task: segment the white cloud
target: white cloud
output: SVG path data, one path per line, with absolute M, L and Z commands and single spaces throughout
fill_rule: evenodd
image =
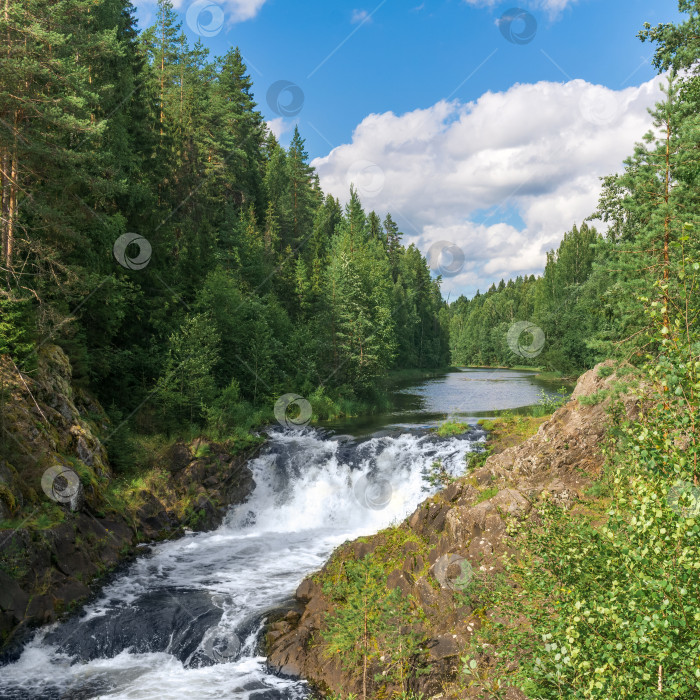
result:
M 267 0 L 227 0 L 224 4 L 231 13 L 231 21 L 235 22 L 239 22 L 254 18 L 258 13 Z
M 354 9 L 352 13 L 351 19 L 351 23 L 355 24 L 370 21 L 370 15 L 366 10 Z
M 228 23 L 234 23 L 244 21 L 255 18 L 267 0 L 211 0 L 203 5 L 211 5 L 220 7 L 224 12 L 225 18 Z M 185 10 L 196 0 L 172 0 L 174 8 L 178 10 Z M 139 9 L 151 7 L 156 4 L 156 0 L 135 0 L 134 4 Z
M 502 277 L 542 272 L 546 251 L 557 246 L 564 233 L 594 211 L 600 191 L 600 176 L 621 170 L 622 162 L 652 124 L 646 109 L 659 100 L 658 78 L 642 85 L 617 91 L 578 80 L 562 83 L 517 84 L 505 92 L 489 92 L 469 104 L 442 101 L 429 108 L 398 115 L 391 112 L 369 115 L 356 127 L 351 143 L 335 148 L 328 156 L 314 160 L 324 190 L 346 201 L 351 180 L 357 186 L 365 208 L 391 212 L 400 220 L 408 243 L 414 242 L 425 255 L 432 242 L 447 240 L 462 247 L 468 262 L 460 276 L 444 279 L 444 291 L 484 289 Z
M 267 127 L 279 141 L 281 136 L 291 130 L 295 123 L 292 121 L 287 121 L 283 116 L 267 121 Z
M 537 4 L 543 9 L 548 10 L 552 12 L 557 12 L 562 10 L 566 8 L 569 4 L 573 4 L 578 0 L 542 0 Z

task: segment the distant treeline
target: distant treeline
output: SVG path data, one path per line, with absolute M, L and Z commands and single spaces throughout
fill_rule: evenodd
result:
M 597 254 L 603 257 L 604 239 L 593 228 L 584 223 L 566 234 L 558 250 L 548 253 L 544 276 L 519 277 L 492 286 L 485 294 L 477 293 L 470 301 L 462 296 L 451 305 L 450 342 L 453 363 L 465 365 L 493 365 L 497 366 L 534 365 L 573 374 L 594 365 L 599 354 L 591 342 L 601 329 L 612 324 L 600 306 L 597 293 L 598 283 L 592 275 Z M 508 344 L 509 331 L 517 321 L 528 321 L 544 333 L 544 344 L 538 343 L 532 332 L 524 331 L 520 341 L 525 349 L 521 355 Z

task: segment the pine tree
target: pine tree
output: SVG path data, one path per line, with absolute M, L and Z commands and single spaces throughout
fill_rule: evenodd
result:
M 306 245 L 312 232 L 315 212 L 321 201 L 313 176 L 313 170 L 308 163 L 308 155 L 305 149 L 305 142 L 302 138 L 296 125 L 287 156 L 288 169 L 290 182 L 291 208 L 291 239 L 289 243 L 295 250 Z
M 624 217 L 605 249 L 607 259 L 600 275 L 609 274 L 612 283 L 605 295 L 605 300 L 619 320 L 615 328 L 599 336 L 593 344 L 607 352 L 615 350 L 629 357 L 638 356 L 645 351 L 654 351 L 649 322 L 638 300 L 658 297 L 656 282 L 661 284 L 659 301 L 665 313 L 683 303 L 683 284 L 675 275 L 684 256 L 697 254 L 700 248 L 697 238 L 685 236 L 684 224 L 697 221 L 698 189 L 698 173 L 691 154 L 700 146 L 700 122 L 699 118 L 682 119 L 683 110 L 678 110 L 679 90 L 672 75 L 664 92 L 666 97 L 652 112 L 655 127 L 636 148 L 635 153 L 626 163 L 625 171 L 615 182 L 611 182 L 596 214 L 599 218 Z M 612 186 L 618 195 L 612 198 Z

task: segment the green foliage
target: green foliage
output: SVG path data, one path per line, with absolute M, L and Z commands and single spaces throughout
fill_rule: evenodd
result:
M 483 466 L 488 458 L 492 453 L 491 449 L 487 448 L 482 450 L 474 452 L 468 452 L 465 456 L 465 460 L 467 461 L 470 472 L 477 470 Z
M 611 393 L 609 389 L 603 389 L 598 391 L 594 392 L 589 395 L 579 397 L 579 404 L 589 406 L 592 405 L 597 405 L 608 399 Z
M 242 399 L 239 386 L 237 381 L 234 377 L 225 389 L 223 389 L 212 403 L 203 407 L 206 418 L 206 430 L 208 435 L 214 439 L 225 440 L 232 437 L 238 439 L 249 434 L 249 431 L 270 418 L 272 412 L 261 409 L 255 410 L 250 403 Z
M 463 434 L 465 432 L 469 429 L 469 424 L 449 420 L 440 425 L 437 430 L 437 434 L 441 437 L 449 437 Z
M 325 417 L 357 413 L 381 401 L 380 381 L 399 361 L 402 368 L 446 366 L 449 356 L 439 281 L 432 280 L 426 261 L 414 247 L 404 248 L 394 219 L 365 213 L 355 191 L 346 207 L 321 192 L 301 134 L 297 128 L 287 149 L 275 141 L 253 99 L 253 85 L 238 48 L 213 59 L 201 43 L 190 47 L 170 0 L 158 0 L 154 24 L 138 34 L 131 5 L 123 0 L 71 0 L 54 9 L 39 0 L 28 3 L 10 3 L 0 22 L 7 49 L 2 54 L 0 157 L 7 172 L 17 171 L 3 191 L 2 264 L 7 288 L 0 289 L 0 354 L 9 352 L 25 371 L 32 361 L 31 345 L 49 337 L 69 354 L 76 379 L 92 389 L 112 414 L 114 425 L 129 420 L 109 442 L 117 463 L 129 462 L 133 435 L 204 430 L 220 438 L 238 437 L 271 418 L 276 397 L 291 392 L 313 399 Z M 114 244 L 125 231 L 143 235 L 151 249 L 151 259 L 137 270 L 114 254 Z M 141 247 L 132 243 L 124 253 L 132 259 Z
M 10 511 L 14 511 L 16 507 L 16 500 L 14 495 L 12 491 L 4 484 L 0 483 L 0 499 L 6 504 Z
M 197 447 L 194 453 L 194 459 L 203 459 L 211 455 L 211 448 L 208 443 L 202 442 Z
M 615 390 L 630 392 L 629 372 L 608 395 L 612 420 L 605 473 L 589 490 L 589 496 L 608 498 L 605 513 L 563 511 L 545 499 L 537 505 L 526 524 L 512 531 L 519 556 L 507 565 L 512 585 L 506 592 L 493 590 L 489 604 L 499 608 L 502 620 L 528 620 L 528 626 L 503 624 L 497 631 L 502 648 L 517 648 L 521 659 L 515 674 L 507 669 L 513 654 L 499 651 L 502 677 L 517 683 L 532 698 L 695 698 L 700 692 L 700 507 L 698 421 L 700 414 L 700 338 L 695 320 L 697 299 L 679 308 L 658 312 L 657 302 L 645 300 L 644 309 L 657 333 L 652 342 L 660 354 L 647 356 L 645 397 L 636 420 L 627 419 L 623 403 L 615 399 Z M 698 282 L 698 272 L 691 258 L 673 270 L 693 289 Z M 663 270 L 653 288 L 667 289 Z
M 63 522 L 67 511 L 57 504 L 52 502 L 42 501 L 37 507 L 33 509 L 29 516 L 23 516 L 11 519 L 0 520 L 0 530 L 15 530 L 22 528 L 32 531 L 48 530 Z
M 565 405 L 569 401 L 570 393 L 565 386 L 558 388 L 557 395 L 554 396 L 543 390 L 539 390 L 538 406 L 540 406 L 546 414 L 553 413 L 559 408 Z
M 27 359 L 32 349 L 33 322 L 30 316 L 30 304 L 26 301 L 16 301 L 0 297 L 0 355 L 9 354 L 21 362 Z
M 379 402 L 379 382 L 392 368 L 439 368 L 449 364 L 537 366 L 570 375 L 612 355 L 645 367 L 646 381 L 659 391 L 633 424 L 617 413 L 606 474 L 588 493 L 611 500 L 604 517 L 578 518 L 541 503 L 518 537 L 532 556 L 510 563 L 517 589 L 495 582 L 471 594 L 529 621 L 527 629 L 487 624 L 485 634 L 502 634 L 497 646 L 505 667 L 515 662 L 524 688 L 534 698 L 696 698 L 700 690 L 699 527 L 691 497 L 698 484 L 698 292 L 700 204 L 700 82 L 698 78 L 698 2 L 680 0 L 686 21 L 644 28 L 640 37 L 655 44 L 655 66 L 670 73 L 650 131 L 617 175 L 606 176 L 595 218 L 609 226 L 604 236 L 586 223 L 573 227 L 549 256 L 542 277 L 519 277 L 446 307 L 425 260 L 414 246 L 404 246 L 395 220 L 365 212 L 355 190 L 345 206 L 321 192 L 298 129 L 285 150 L 270 132 L 253 99 L 253 85 L 238 48 L 212 60 L 201 43 L 189 46 L 170 1 L 158 0 L 155 25 L 138 34 L 131 4 L 122 0 L 67 0 L 61 3 L 9 2 L 1 16 L 0 158 L 5 174 L 1 234 L 0 354 L 9 354 L 23 371 L 34 361 L 33 346 L 50 338 L 69 353 L 77 381 L 91 387 L 109 410 L 113 429 L 108 445 L 118 478 L 105 490 L 106 505 L 128 511 L 141 488 L 156 483 L 148 434 L 210 434 L 243 451 L 260 443 L 249 429 L 271 418 L 275 398 L 288 391 L 306 396 L 320 419 L 354 414 Z M 325 590 L 337 602 L 325 644 L 347 664 L 362 663 L 366 687 L 392 683 L 404 689 L 422 668 L 422 650 L 409 628 L 418 614 L 413 602 L 386 588 L 386 566 L 396 563 L 403 534 L 388 537 L 376 558 L 344 563 Z M 547 341 L 538 358 L 521 358 L 506 344 L 508 329 L 520 319 L 541 327 Z M 144 234 L 153 252 L 147 266 L 135 270 L 114 260 L 113 245 L 127 230 Z M 31 520 L 0 522 L 0 528 L 49 528 L 65 518 L 64 509 L 44 503 Z M 588 401 L 615 401 L 640 379 L 617 371 L 621 381 Z M 494 427 L 510 434 L 531 429 L 532 424 L 504 414 Z M 488 681 L 475 654 L 465 657 L 470 680 Z M 72 463 L 86 487 L 103 488 L 85 464 Z M 444 484 L 444 468 L 436 466 L 433 477 Z M 539 406 L 545 412 L 557 407 L 549 398 Z M 192 521 L 203 516 L 186 502 Z M 473 466 L 489 452 L 471 455 Z
M 450 307 L 450 344 L 453 362 L 459 365 L 520 367 L 534 362 L 547 368 L 572 375 L 592 366 L 600 356 L 587 348 L 586 342 L 596 328 L 595 305 L 587 285 L 596 257 L 596 246 L 602 239 L 595 229 L 584 224 L 566 233 L 557 251 L 549 251 L 544 275 L 540 278 L 519 276 L 514 280 L 502 281 L 497 288 L 494 284 L 484 295 L 479 292 L 470 300 L 460 296 Z M 507 341 L 509 329 L 517 321 L 529 321 L 544 332 L 545 345 L 535 357 L 524 357 L 514 354 Z M 534 339 L 525 333 L 520 341 L 525 347 Z
M 374 685 L 398 684 L 406 693 L 408 680 L 420 670 L 422 653 L 417 635 L 410 627 L 417 621 L 416 605 L 409 599 L 405 598 L 398 588 L 388 589 L 384 568 L 376 564 L 372 558 L 367 557 L 359 561 L 350 560 L 343 563 L 341 576 L 334 581 L 326 581 L 323 591 L 334 603 L 333 612 L 328 615 L 322 635 L 326 654 L 330 658 L 338 655 L 344 668 L 363 668 L 363 698 L 372 697 L 367 690 Z M 372 669 L 376 672 L 373 678 L 368 675 Z
M 164 374 L 157 384 L 156 391 L 168 414 L 179 420 L 188 419 L 192 422 L 199 417 L 205 406 L 215 399 L 216 389 L 213 377 L 213 369 L 218 359 L 218 347 L 220 340 L 210 318 L 205 313 L 187 318 L 179 330 L 170 336 L 168 356 L 164 368 Z
M 586 494 L 589 498 L 597 499 L 609 497 L 614 494 L 614 485 L 611 480 L 609 472 L 606 470 L 602 476 L 598 479 L 587 489 Z
M 375 390 L 368 398 L 360 399 L 353 396 L 352 391 L 343 392 L 342 388 L 338 391 L 333 393 L 338 395 L 330 396 L 325 387 L 321 386 L 308 396 L 308 400 L 312 407 L 314 419 L 325 420 L 368 414 L 386 409 L 389 404 L 388 396 Z
M 596 405 L 608 401 L 615 402 L 628 393 L 633 390 L 645 381 L 644 373 L 636 368 L 617 367 L 614 371 L 616 376 L 607 388 L 596 391 L 587 396 L 581 396 L 577 399 L 581 405 Z
M 432 464 L 428 473 L 426 479 L 431 486 L 443 488 L 448 486 L 456 480 L 452 475 L 451 476 L 444 466 L 441 460 L 436 460 Z
M 482 491 L 473 503 L 477 504 L 486 501 L 498 494 L 499 490 L 498 487 L 492 487 Z

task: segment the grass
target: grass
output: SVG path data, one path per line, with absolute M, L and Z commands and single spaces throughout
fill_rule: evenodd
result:
M 546 415 L 534 416 L 518 415 L 508 411 L 504 411 L 501 416 L 491 419 L 481 419 L 477 423 L 489 433 L 484 448 L 478 452 L 469 452 L 465 457 L 468 463 L 469 471 L 473 472 L 483 467 L 489 456 L 502 452 L 506 449 L 522 443 L 537 432 L 539 428 L 550 416 Z
M 493 487 L 483 490 L 475 501 L 474 505 L 481 503 L 493 497 L 498 494 L 499 490 L 497 487 Z
M 469 428 L 469 424 L 449 420 L 437 427 L 437 434 L 441 437 L 449 437 L 464 434 Z
M 0 520 L 0 531 L 5 530 L 16 530 L 21 529 L 43 531 L 51 528 L 63 522 L 65 518 L 65 510 L 57 504 L 53 502 L 45 501 L 33 510 L 29 516 L 22 517 L 21 513 L 18 517 L 2 520 Z
M 392 526 L 372 536 L 357 538 L 357 542 L 364 542 L 381 540 L 372 553 L 367 555 L 372 562 L 383 569 L 387 574 L 403 566 L 406 554 L 403 548 L 408 542 L 413 542 L 419 547 L 410 556 L 423 555 L 427 569 L 429 565 L 427 561 L 430 547 L 428 542 L 406 526 Z M 317 583 L 335 582 L 341 579 L 343 564 L 346 560 L 354 558 L 352 548 L 347 546 L 341 546 L 334 554 L 324 570 L 316 573 L 313 577 Z
M 530 416 L 514 415 L 506 412 L 501 416 L 491 420 L 480 420 L 479 423 L 489 434 L 486 445 L 491 454 L 499 453 L 508 448 L 523 442 L 536 433 L 540 426 L 548 419 L 550 415 Z

